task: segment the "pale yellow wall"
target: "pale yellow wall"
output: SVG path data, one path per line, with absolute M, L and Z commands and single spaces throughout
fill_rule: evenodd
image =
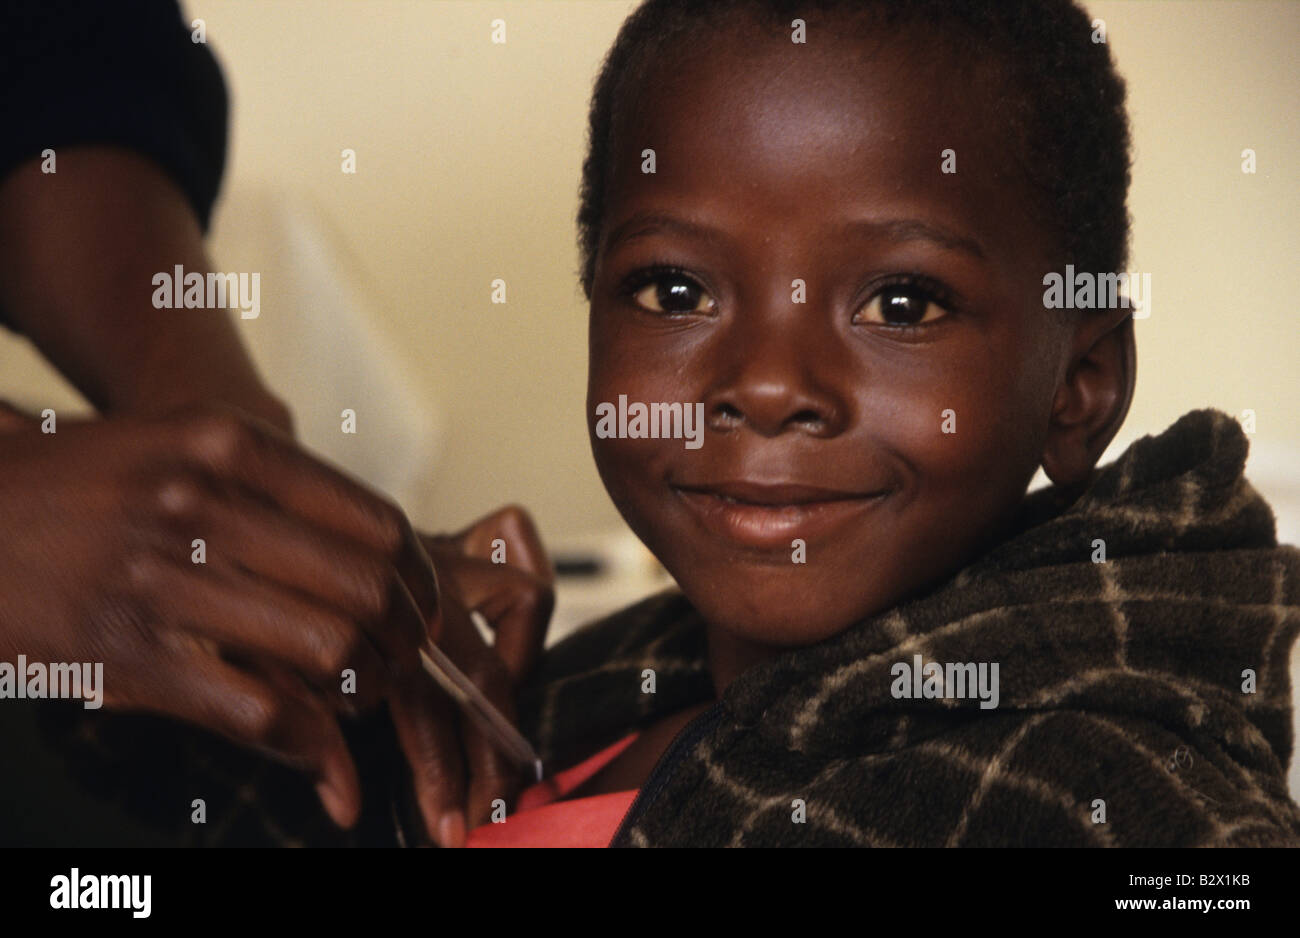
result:
M 1147 432 L 1163 427 L 1191 404 L 1212 404 L 1237 415 L 1246 407 L 1258 411 L 1257 446 L 1300 445 L 1300 332 L 1293 311 L 1300 284 L 1300 186 L 1300 123 L 1297 119 L 1300 85 L 1294 50 L 1300 37 L 1300 3 L 1210 2 L 1092 3 L 1089 8 L 1108 22 L 1113 50 L 1128 82 L 1136 152 L 1130 208 L 1134 218 L 1134 268 L 1153 273 L 1153 318 L 1139 324 L 1138 390 L 1128 429 Z M 1254 148 L 1259 166 L 1255 176 L 1241 172 L 1241 151 Z
M 443 412 L 442 462 L 429 478 L 429 495 L 410 508 L 420 521 L 439 527 L 459 523 L 507 498 L 530 505 L 551 537 L 605 528 L 617 521 L 592 467 L 583 420 L 585 312 L 575 274 L 574 217 L 591 81 L 621 21 L 634 4 L 620 0 L 548 0 L 500 3 L 417 0 L 185 0 L 189 14 L 203 17 L 233 93 L 233 134 L 227 193 L 267 187 L 310 203 L 326 218 L 388 333 L 416 365 L 416 380 Z M 1161 429 L 1196 404 L 1258 411 L 1257 453 L 1272 453 L 1273 475 L 1293 474 L 1300 443 L 1300 332 L 1292 306 L 1300 287 L 1297 265 L 1300 76 L 1294 66 L 1300 7 L 1295 3 L 1097 2 L 1089 8 L 1107 22 L 1109 41 L 1129 84 L 1136 144 L 1134 269 L 1153 273 L 1153 318 L 1139 324 L 1139 390 L 1121 442 Z M 488 284 L 498 276 L 508 282 L 508 304 L 491 305 Z M 489 22 L 499 15 L 507 20 L 507 44 L 489 42 Z M 1240 172 L 1240 151 L 1247 146 L 1258 151 L 1259 173 Z M 357 149 L 358 175 L 340 173 L 339 150 Z
M 210 42 L 224 64 L 235 101 L 230 182 L 290 185 L 320 206 L 371 285 L 391 332 L 426 371 L 421 377 L 443 412 L 442 462 L 431 477 L 429 501 L 409 509 L 432 527 L 460 524 L 508 499 L 527 504 L 550 535 L 598 530 L 620 523 L 594 472 L 583 417 L 586 360 L 585 309 L 576 277 L 575 214 L 588 96 L 598 64 L 631 4 L 618 2 L 542 2 L 500 3 L 363 0 L 188 0 L 186 10 L 206 20 Z M 358 174 L 341 174 L 339 152 L 345 146 L 357 150 Z M 488 24 L 499 15 L 507 20 L 505 45 L 491 44 Z M 507 304 L 491 304 L 489 284 L 498 276 L 507 282 Z

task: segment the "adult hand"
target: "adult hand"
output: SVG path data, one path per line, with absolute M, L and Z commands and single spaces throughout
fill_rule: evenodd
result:
M 509 719 L 515 720 L 514 693 L 541 653 L 554 601 L 554 574 L 531 519 L 522 508 L 508 505 L 451 536 L 421 536 L 437 570 L 442 590 L 439 619 L 430 623 L 430 637 Z M 468 830 L 490 819 L 495 798 L 512 807 L 525 773 L 496 749 L 471 719 L 458 710 L 434 682 L 426 678 L 405 684 L 391 704 L 394 723 L 411 765 L 416 794 L 429 836 L 442 847 L 462 846 Z M 487 644 L 469 617 L 470 610 L 480 613 L 494 632 L 492 645 Z
M 251 419 L 213 410 L 161 417 L 59 422 L 57 433 L 43 434 L 38 424 L 5 407 L 0 413 L 0 531 L 0 659 L 104 663 L 103 705 L 112 708 L 166 714 L 222 734 L 310 772 L 327 813 L 343 827 L 356 822 L 361 798 L 356 769 L 338 725 L 336 711 L 375 703 L 398 688 L 421 687 L 417 648 L 441 617 L 433 568 L 405 517 L 395 506 L 306 454 L 284 435 Z M 356 696 L 342 693 L 343 671 L 355 671 Z

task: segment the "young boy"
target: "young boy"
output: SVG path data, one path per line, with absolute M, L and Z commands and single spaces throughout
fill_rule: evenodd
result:
M 1297 628 L 1298 552 L 1276 546 L 1271 511 L 1241 476 L 1247 447 L 1239 426 L 1216 412 L 1197 411 L 1098 472 L 1093 468 L 1125 417 L 1135 382 L 1132 309 L 1118 302 L 1087 310 L 1050 308 L 1044 279 L 1066 270 L 1120 273 L 1127 265 L 1128 135 L 1122 84 L 1082 10 L 1060 2 L 824 2 L 649 0 L 625 23 L 595 88 L 581 212 L 582 282 L 591 303 L 588 407 L 596 465 L 621 514 L 679 582 L 682 592 L 650 599 L 553 648 L 519 705 L 526 729 L 559 766 L 624 737 L 614 756 L 568 797 L 639 792 L 612 845 L 1116 846 L 1275 845 L 1300 843 L 1300 816 L 1283 778 L 1291 747 L 1288 656 Z M 628 403 L 703 405 L 698 449 L 627 420 L 620 434 L 596 418 Z M 1025 498 L 1027 484 L 1041 464 L 1055 487 Z
M 1068 266 L 1103 277 L 1126 270 L 1128 139 L 1122 84 L 1085 14 L 1067 1 L 648 0 L 625 24 L 596 84 L 580 214 L 583 286 L 591 302 L 588 417 L 597 467 L 617 507 L 681 585 L 585 629 L 549 651 L 518 696 L 519 720 L 554 774 L 503 819 L 470 832 L 469 844 L 1110 846 L 1285 845 L 1300 843 L 1300 810 L 1288 796 L 1283 773 L 1291 752 L 1289 654 L 1299 626 L 1300 554 L 1277 546 L 1270 509 L 1241 476 L 1247 448 L 1241 429 L 1224 415 L 1199 410 L 1100 470 L 1093 468 L 1125 418 L 1135 379 L 1132 309 L 1111 301 L 1090 309 L 1058 308 L 1043 287 Z M 244 787 L 268 820 L 241 840 L 320 843 L 339 838 L 310 796 L 263 773 Z M 246 806 L 224 812 L 245 827 L 210 823 L 205 842 L 239 842 L 254 813 Z M 1025 497 L 1039 465 L 1055 485 Z

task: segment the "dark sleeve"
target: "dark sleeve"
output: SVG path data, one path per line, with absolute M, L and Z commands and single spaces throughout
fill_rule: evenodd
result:
M 81 144 L 110 144 L 128 147 L 154 160 L 173 178 L 186 195 L 206 233 L 225 162 L 228 100 L 220 68 L 206 44 L 193 42 L 176 0 L 5 0 L 0 6 L 0 180 L 23 161 L 40 156 L 42 149 Z

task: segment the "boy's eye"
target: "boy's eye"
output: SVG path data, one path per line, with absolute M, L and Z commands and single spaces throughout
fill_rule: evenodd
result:
M 695 312 L 709 312 L 713 306 L 713 299 L 698 284 L 683 275 L 675 274 L 662 274 L 644 285 L 633 294 L 634 301 L 651 312 L 673 315 L 687 314 Z
M 935 299 L 927 289 L 913 284 L 894 284 L 877 291 L 855 317 L 855 322 L 862 321 L 893 326 L 912 326 L 930 322 L 941 318 L 948 312 Z

